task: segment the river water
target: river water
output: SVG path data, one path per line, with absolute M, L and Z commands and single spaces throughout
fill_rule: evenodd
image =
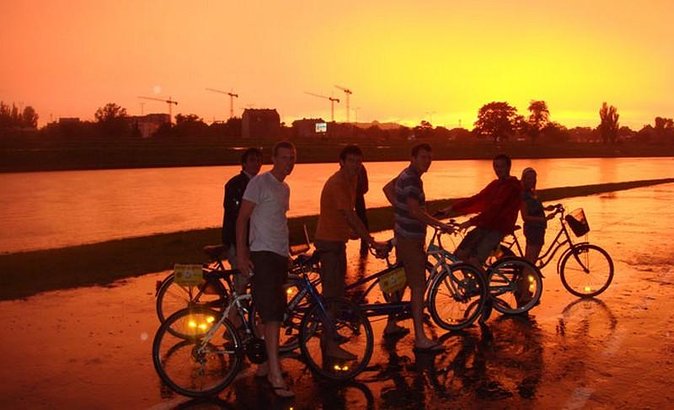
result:
M 0 253 L 62 247 L 134 236 L 220 226 L 222 217 L 223 183 L 240 171 L 238 166 L 201 167 L 14 173 L 0 174 Z M 514 160 L 513 175 L 519 175 L 524 167 L 532 166 L 539 171 L 539 188 L 546 188 L 645 179 L 674 177 L 674 158 L 603 158 Z M 490 160 L 462 160 L 458 161 L 435 161 L 423 178 L 428 200 L 467 196 L 476 192 L 494 177 Z M 291 187 L 291 216 L 318 214 L 320 193 L 323 183 L 339 167 L 335 164 L 299 164 L 287 180 Z M 367 205 L 373 207 L 387 205 L 381 187 L 406 166 L 406 162 L 366 162 L 370 180 L 370 191 L 366 197 Z

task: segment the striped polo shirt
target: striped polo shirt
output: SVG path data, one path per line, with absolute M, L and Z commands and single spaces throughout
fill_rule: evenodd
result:
M 412 198 L 417 200 L 422 209 L 425 209 L 425 196 L 421 176 L 412 165 L 402 171 L 398 177 L 395 184 L 395 198 L 394 207 L 395 215 L 394 234 L 409 239 L 421 239 L 425 238 L 426 230 L 426 224 L 416 219 L 409 214 L 409 210 L 407 204 L 407 199 Z

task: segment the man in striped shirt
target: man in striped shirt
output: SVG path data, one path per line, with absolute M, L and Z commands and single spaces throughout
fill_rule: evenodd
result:
M 398 177 L 387 184 L 384 188 L 385 195 L 394 208 L 395 214 L 394 232 L 396 243 L 397 259 L 403 262 L 408 284 L 411 290 L 411 303 L 415 342 L 414 347 L 414 352 L 436 352 L 444 350 L 441 344 L 427 337 L 423 328 L 423 314 L 425 286 L 425 266 L 426 260 L 425 245 L 426 225 L 437 226 L 446 231 L 451 232 L 452 228 L 429 215 L 425 207 L 425 195 L 421 178 L 422 174 L 428 171 L 432 161 L 432 150 L 429 144 L 421 143 L 412 148 L 410 166 L 403 170 Z

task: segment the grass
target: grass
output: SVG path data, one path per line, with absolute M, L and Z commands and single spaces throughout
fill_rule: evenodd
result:
M 212 228 L 129 238 L 55 249 L 41 250 L 0 255 L 0 301 L 26 297 L 45 291 L 93 285 L 105 285 L 120 279 L 171 269 L 175 263 L 198 263 L 206 259 L 201 250 L 204 245 L 219 243 L 220 228 Z M 552 188 L 539 191 L 540 198 L 544 201 L 556 201 L 571 197 L 584 196 L 674 182 L 674 178 L 647 180 Z M 304 241 L 304 224 L 311 236 L 316 229 L 317 215 L 293 218 L 289 220 L 291 243 L 295 245 Z M 393 213 L 391 206 L 368 209 L 368 218 L 372 232 L 392 229 Z M 427 205 L 431 212 L 447 205 L 451 199 L 430 201 Z

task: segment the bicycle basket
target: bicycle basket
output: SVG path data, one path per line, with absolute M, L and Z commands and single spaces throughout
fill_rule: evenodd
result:
M 568 225 L 572 230 L 576 236 L 580 237 L 586 234 L 590 231 L 590 228 L 583 210 L 581 207 L 570 212 L 565 216 L 565 220 Z

